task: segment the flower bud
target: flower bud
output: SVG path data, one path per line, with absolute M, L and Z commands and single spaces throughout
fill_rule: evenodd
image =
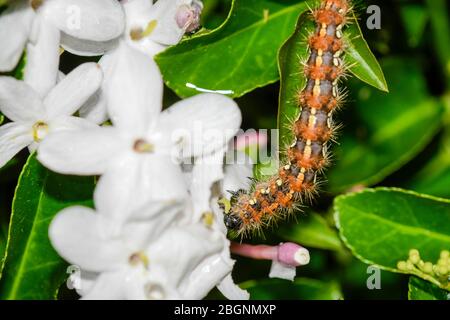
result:
M 407 269 L 407 265 L 405 261 L 399 261 L 397 264 L 397 269 L 401 271 L 406 271 Z
M 417 264 L 420 260 L 420 256 L 419 251 L 415 249 L 411 249 L 409 252 L 409 259 L 413 264 Z
M 185 30 L 185 32 L 190 33 L 196 31 L 200 26 L 200 15 L 202 10 L 202 6 L 200 2 L 195 1 L 190 5 L 183 5 L 179 7 L 175 17 L 178 27 Z
M 430 262 L 426 262 L 423 267 L 423 271 L 426 273 L 431 274 L 433 271 L 433 264 Z

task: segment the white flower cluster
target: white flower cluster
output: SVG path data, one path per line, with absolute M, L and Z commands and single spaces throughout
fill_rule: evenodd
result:
M 184 34 L 198 28 L 202 3 L 196 0 L 150 0 L 16 0 L 0 16 L 0 72 L 8 72 L 15 68 L 25 48 L 26 62 L 23 82 L 6 76 L 0 77 L 0 111 L 11 121 L 0 127 L 0 168 L 25 147 L 37 152 L 39 161 L 51 170 L 64 174 L 100 175 L 94 195 L 95 210 L 83 207 L 70 207 L 59 213 L 51 224 L 49 234 L 51 242 L 61 256 L 81 269 L 81 285 L 78 292 L 85 299 L 202 299 L 216 285 L 228 299 L 246 299 L 249 295 L 233 283 L 231 276 L 233 264 L 221 211 L 216 205 L 218 195 L 230 190 L 246 187 L 242 177 L 252 176 L 251 167 L 244 165 L 223 166 L 223 160 L 229 143 L 240 127 L 241 114 L 233 99 L 217 94 L 201 94 L 178 102 L 166 110 L 162 110 L 163 82 L 159 69 L 151 57 L 168 46 L 178 43 Z M 103 55 L 98 63 L 84 63 L 65 76 L 58 71 L 61 47 L 74 54 L 85 56 Z M 111 125 L 103 124 L 109 119 Z

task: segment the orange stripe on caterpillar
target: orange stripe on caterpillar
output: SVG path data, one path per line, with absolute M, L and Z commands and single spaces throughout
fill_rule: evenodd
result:
M 300 114 L 292 126 L 292 131 L 296 139 L 287 150 L 288 163 L 281 167 L 276 175 L 265 181 L 255 183 L 250 190 L 240 190 L 233 193 L 228 207 L 225 211 L 224 220 L 228 229 L 242 236 L 261 229 L 276 220 L 284 217 L 297 210 L 305 198 L 309 198 L 316 192 L 318 183 L 317 176 L 329 163 L 327 150 L 329 142 L 333 139 L 335 128 L 332 119 L 332 112 L 339 107 L 343 98 L 338 87 L 338 81 L 345 71 L 341 56 L 345 50 L 345 43 L 343 39 L 342 29 L 347 21 L 347 16 L 350 9 L 349 2 L 345 0 L 323 0 L 319 8 L 312 13 L 316 26 L 314 33 L 309 37 L 308 42 L 310 53 L 302 74 L 306 77 L 306 85 L 298 94 L 298 99 Z

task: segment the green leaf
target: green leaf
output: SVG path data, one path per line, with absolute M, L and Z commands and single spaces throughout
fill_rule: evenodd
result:
M 6 248 L 7 238 L 7 234 L 8 224 L 6 216 L 5 218 L 6 213 L 2 210 L 1 212 L 0 210 L 0 265 L 4 264 L 3 263 L 3 260 Z
M 442 250 L 448 250 L 450 246 L 450 200 L 436 198 L 398 189 L 379 188 L 381 189 L 367 189 L 362 192 L 339 196 L 334 201 L 335 220 L 342 239 L 356 257 L 365 263 L 377 265 L 386 270 L 397 272 L 404 272 L 397 269 L 397 262 L 407 260 L 410 249 L 418 249 L 422 260 L 435 263 L 438 259 Z
M 309 213 L 304 217 L 299 217 L 299 223 L 291 223 L 284 225 L 276 231 L 278 235 L 285 240 L 295 242 L 307 247 L 330 250 L 340 250 L 343 248 L 342 243 L 335 229 L 330 227 L 326 220 L 320 215 L 316 213 Z
M 388 92 L 388 87 L 382 70 L 378 62 L 364 38 L 360 27 L 355 16 L 353 16 L 353 21 L 345 32 L 347 41 L 345 60 L 349 66 L 349 70 L 355 77 L 368 84 L 382 91 Z
M 0 113 L 0 125 L 3 123 L 4 119 L 4 115 Z
M 6 259 L 3 268 L 3 272 L 0 284 L 0 298 L 5 299 L 52 299 L 56 296 L 58 289 L 66 276 L 66 264 L 53 249 L 48 239 L 48 228 L 52 219 L 60 210 L 73 205 L 83 205 L 92 206 L 92 195 L 94 187 L 94 179 L 85 177 L 64 176 L 51 172 L 40 165 L 35 156 L 31 155 L 20 176 L 14 199 L 8 239 Z
M 345 130 L 339 139 L 339 145 L 333 147 L 335 163 L 327 174 L 329 191 L 338 192 L 347 190 L 357 185 L 368 186 L 379 182 L 389 175 L 397 170 L 419 153 L 431 140 L 442 124 L 443 104 L 438 100 L 429 95 L 425 80 L 419 67 L 419 63 L 415 60 L 392 58 L 383 61 L 383 68 L 391 85 L 391 94 L 386 94 L 366 86 L 357 86 L 353 81 L 350 87 L 351 98 L 356 104 L 354 109 L 348 109 L 343 112 Z
M 448 17 L 448 1 L 444 0 L 426 0 L 425 2 L 427 6 L 431 22 L 432 37 L 434 45 L 433 54 L 437 56 L 439 62 L 447 81 L 446 86 L 450 91 L 450 43 L 448 40 L 448 35 L 450 32 L 450 25 Z
M 276 299 L 297 300 L 337 300 L 344 299 L 338 284 L 333 281 L 322 282 L 322 281 L 306 278 L 298 278 L 293 282 L 276 279 L 266 279 L 259 281 L 247 281 L 239 286 L 249 291 L 251 300 L 272 300 Z
M 408 44 L 412 47 L 417 47 L 422 39 L 429 17 L 428 13 L 422 5 L 412 4 L 406 4 L 401 7 L 400 11 L 403 22 L 403 26 L 405 30 L 408 37 Z
M 27 60 L 26 58 L 26 54 L 25 51 L 20 59 L 18 64 L 15 69 L 11 72 L 10 73 L 11 76 L 17 78 L 15 79 L 23 80 L 24 78 L 24 73 Z
M 429 282 L 428 282 L 416 277 L 412 276 L 409 278 L 408 289 L 408 299 L 411 300 L 450 300 L 450 293 L 446 291 L 441 289 L 435 285 Z
M 278 1 L 260 0 L 234 0 L 227 20 L 218 28 L 209 33 L 195 36 L 169 49 L 155 57 L 167 85 L 183 98 L 197 94 L 197 90 L 186 86 L 190 84 L 210 90 L 233 90 L 231 96 L 238 97 L 254 89 L 277 81 L 279 77 L 277 67 L 277 53 L 282 44 L 293 32 L 299 14 L 308 10 L 307 2 L 295 0 Z
M 438 154 L 433 155 L 429 162 L 427 162 L 425 166 L 412 177 L 412 179 L 405 184 L 406 188 L 422 193 L 445 198 L 450 198 L 450 132 L 443 138 L 440 148 L 437 153 Z
M 450 116 L 450 92 L 442 99 L 446 109 L 446 113 L 444 117 L 444 132 L 438 146 L 438 150 L 432 154 L 426 164 L 412 176 L 409 180 L 403 182 L 401 186 L 418 192 L 445 198 L 450 198 Z

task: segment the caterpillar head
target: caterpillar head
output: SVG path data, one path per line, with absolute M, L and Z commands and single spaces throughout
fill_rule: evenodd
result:
M 242 225 L 243 221 L 242 220 L 239 216 L 234 215 L 231 211 L 231 209 L 232 201 L 229 200 L 225 198 L 221 198 L 218 202 L 220 207 L 224 212 L 224 223 L 228 230 L 232 231 L 236 231 L 240 229 Z
M 230 214 L 225 214 L 224 217 L 224 222 L 227 229 L 235 231 L 239 230 L 241 228 L 242 224 L 243 223 L 241 218 L 237 216 Z

